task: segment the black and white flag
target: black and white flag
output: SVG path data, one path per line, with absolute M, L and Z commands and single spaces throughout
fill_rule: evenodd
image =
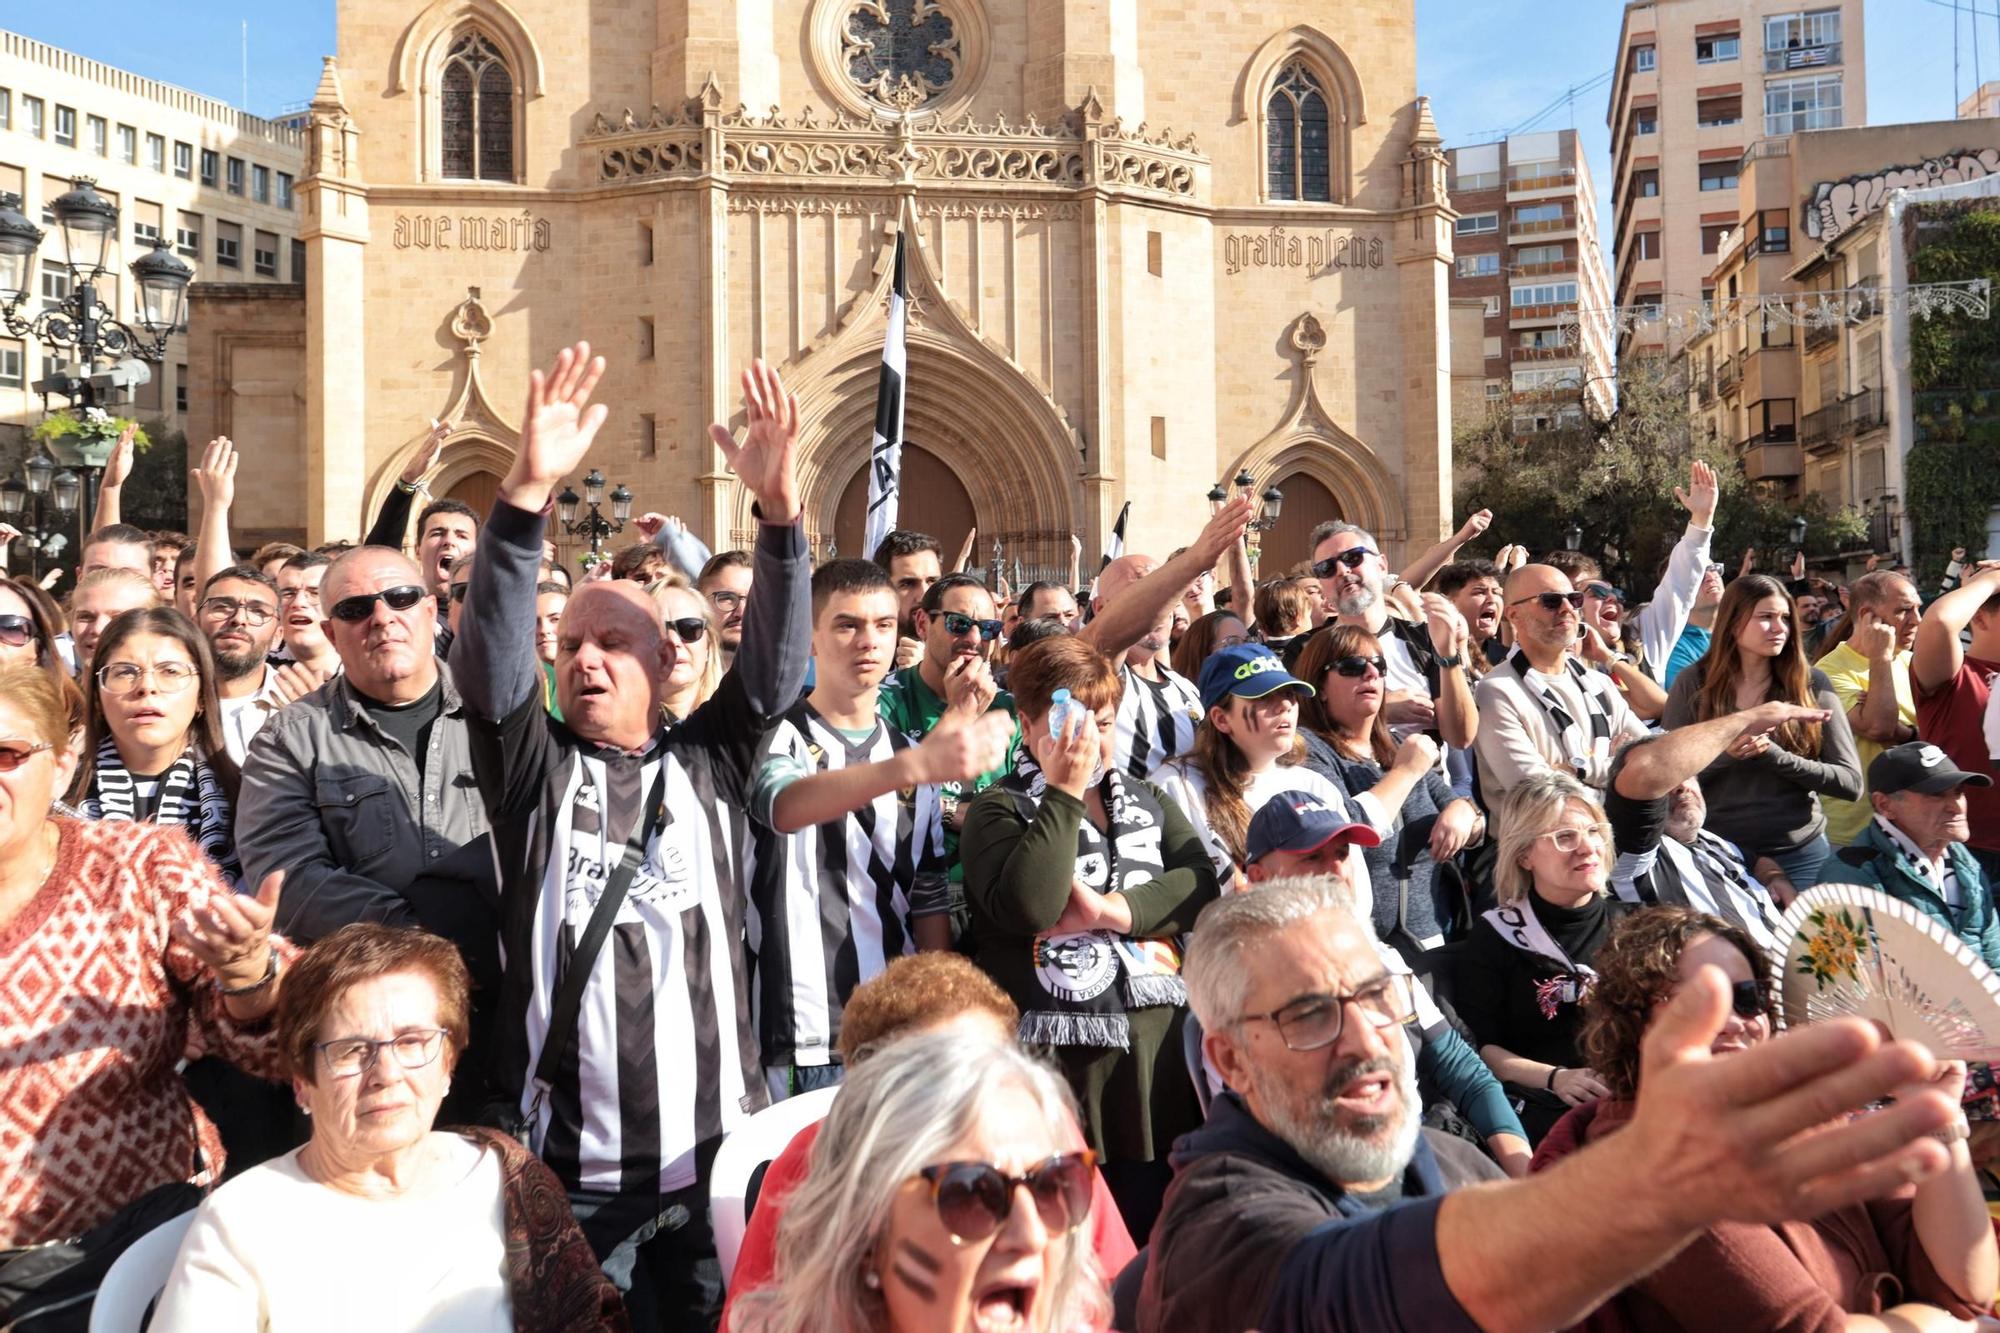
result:
M 1122 507 L 1118 517 L 1113 526 L 1102 559 L 1100 570 L 1125 554 L 1126 546 L 1126 531 L 1132 503 L 1128 500 Z
M 904 237 L 898 235 L 871 453 L 864 552 L 873 553 L 898 523 L 900 479 L 900 453 L 904 433 L 906 352 L 905 337 L 908 294 L 905 269 Z

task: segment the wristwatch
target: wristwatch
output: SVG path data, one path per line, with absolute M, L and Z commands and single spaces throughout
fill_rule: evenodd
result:
M 1435 659 L 1437 666 L 1442 669 L 1448 669 L 1462 667 L 1465 661 L 1464 656 L 1460 654 L 1447 657 L 1439 657 Z

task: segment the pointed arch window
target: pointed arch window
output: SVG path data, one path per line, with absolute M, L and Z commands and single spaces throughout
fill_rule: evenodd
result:
M 447 54 L 441 80 L 441 175 L 448 179 L 514 181 L 514 77 L 501 53 L 480 33 L 471 31 L 458 39 Z
M 1332 115 L 1330 102 L 1319 76 L 1302 61 L 1292 61 L 1281 70 L 1266 104 L 1267 195 L 1274 201 L 1333 202 L 1331 153 Z

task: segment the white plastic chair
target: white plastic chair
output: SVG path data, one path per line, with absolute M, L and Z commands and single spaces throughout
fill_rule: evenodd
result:
M 159 1224 L 127 1248 L 107 1271 L 96 1296 L 88 1324 L 88 1333 L 139 1333 L 151 1304 L 163 1291 L 173 1271 L 182 1241 L 194 1218 L 194 1209 Z
M 725 1286 L 730 1282 L 746 1229 L 748 1185 L 758 1167 L 774 1160 L 800 1131 L 826 1117 L 838 1087 L 827 1087 L 792 1096 L 755 1114 L 724 1139 L 711 1166 L 711 1224 Z

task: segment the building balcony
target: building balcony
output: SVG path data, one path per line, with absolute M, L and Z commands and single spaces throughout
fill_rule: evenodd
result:
M 1565 340 L 1560 342 L 1527 346 L 1516 346 L 1511 349 L 1511 360 L 1517 362 L 1564 362 L 1578 359 L 1580 349 Z
M 1522 222 L 1508 221 L 1507 228 L 1510 241 L 1523 236 L 1549 237 L 1575 233 L 1578 225 L 1575 214 L 1563 217 Z
M 1519 264 L 1514 266 L 1515 276 L 1534 276 L 1565 275 L 1575 272 L 1579 263 L 1573 258 L 1560 261 Z
M 1837 403 L 1806 414 L 1802 419 L 1797 433 L 1800 446 L 1807 452 L 1818 453 L 1836 446 L 1851 434 L 1847 426 L 1847 416 L 1844 404 Z
M 1843 63 L 1843 43 L 1834 42 L 1808 46 L 1791 47 L 1779 50 L 1765 50 L 1765 73 L 1783 73 L 1837 67 Z
M 1510 327 L 1517 328 L 1539 323 L 1548 323 L 1575 317 L 1578 307 L 1577 302 L 1557 302 L 1540 304 L 1513 306 L 1509 308 Z
M 1832 345 L 1838 341 L 1840 325 L 1836 323 L 1815 323 L 1808 323 L 1804 333 L 1803 346 L 1808 353 Z
M 1569 173 L 1551 176 L 1533 176 L 1510 179 L 1507 183 L 1507 193 L 1513 194 L 1573 188 L 1577 182 L 1574 172 Z
M 1862 391 L 1849 398 L 1844 405 L 1851 430 L 1858 435 L 1866 435 L 1873 431 L 1886 427 L 1888 402 L 1885 393 L 1879 388 L 1870 388 Z
M 1787 428 L 1781 431 L 1753 436 L 1740 446 L 1746 477 L 1753 482 L 1793 479 L 1803 474 L 1803 454 L 1792 430 Z
M 1713 402 L 1715 395 L 1714 381 L 1705 376 L 1697 376 L 1693 383 L 1693 390 L 1698 404 L 1705 407 Z
M 1741 352 L 1726 358 L 1716 365 L 1715 378 L 1717 393 L 1728 394 L 1737 387 L 1740 382 L 1743 368 L 1743 356 Z

